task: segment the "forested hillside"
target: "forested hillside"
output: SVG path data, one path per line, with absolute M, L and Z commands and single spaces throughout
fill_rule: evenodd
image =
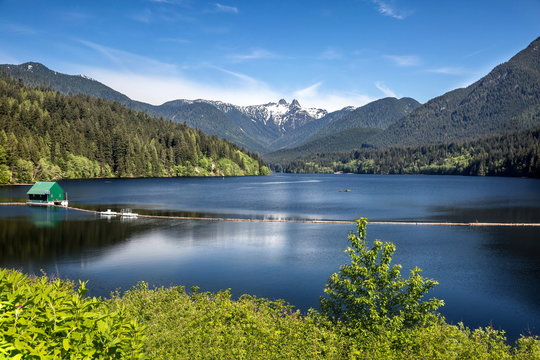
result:
M 333 172 L 346 172 L 364 174 L 435 174 L 495 176 L 519 176 L 540 178 L 540 127 L 532 130 L 526 130 L 503 135 L 488 137 L 473 141 L 465 142 L 455 142 L 447 144 L 412 147 L 374 149 L 366 148 L 348 152 L 311 154 L 296 160 L 291 160 L 284 157 L 269 159 L 277 171 L 300 173 Z
M 48 89 L 31 89 L 5 76 L 0 76 L 0 183 L 27 183 L 36 180 L 51 180 L 63 178 L 124 177 L 235 175 L 256 175 L 268 173 L 268 169 L 256 155 L 243 153 L 238 147 L 220 138 L 205 135 L 201 132 L 183 125 L 153 118 L 145 114 L 129 110 L 117 103 L 82 95 L 65 96 Z
M 69 95 L 84 94 L 112 101 L 118 102 L 133 109 L 137 102 L 97 81 L 82 75 L 69 75 L 50 70 L 42 64 L 34 62 L 29 62 L 21 65 L 12 65 L 6 64 L 0 65 L 0 72 L 4 72 L 16 79 L 20 79 L 24 84 L 32 88 L 43 88 L 54 89 L 65 95 Z
M 203 101 L 190 101 L 174 100 L 149 110 L 144 111 L 152 116 L 159 117 L 179 123 L 185 124 L 190 127 L 198 129 L 209 135 L 215 135 L 223 138 L 252 151 L 260 152 L 263 148 L 261 144 L 246 134 L 243 130 L 244 128 L 240 126 L 232 119 L 213 105 Z M 253 122 L 248 120 L 249 124 Z M 246 128 L 246 124 L 242 124 Z
M 371 144 L 378 147 L 399 146 L 410 146 L 446 143 L 534 128 L 540 126 L 540 37 L 508 61 L 496 67 L 487 75 L 466 88 L 454 90 L 431 100 L 391 126 L 372 140 Z
M 349 151 L 355 149 L 366 147 L 372 137 L 384 131 L 376 128 L 354 128 L 352 129 L 344 130 L 335 134 L 328 135 L 322 138 L 310 141 L 300 146 L 290 149 L 285 149 L 263 155 L 264 160 L 273 161 L 277 160 L 282 162 L 285 160 L 291 160 L 311 154 Z
M 310 139 L 310 141 L 323 138 L 329 135 L 333 135 L 349 129 L 368 128 L 385 129 L 398 120 L 409 114 L 421 104 L 414 99 L 405 97 L 400 99 L 392 97 L 389 97 L 374 101 L 345 114 L 341 118 L 329 123 Z

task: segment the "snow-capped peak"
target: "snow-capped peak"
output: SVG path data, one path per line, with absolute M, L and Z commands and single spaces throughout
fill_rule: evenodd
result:
M 193 101 L 183 100 L 180 103 L 187 103 L 200 102 L 210 104 L 227 114 L 233 111 L 237 111 L 248 117 L 253 123 L 257 123 L 272 127 L 283 133 L 304 125 L 310 122 L 323 117 L 327 114 L 327 110 L 314 108 L 302 108 L 298 100 L 294 99 L 289 104 L 285 99 L 281 99 L 277 102 L 271 102 L 266 104 L 245 106 L 239 106 L 219 101 L 198 99 Z M 172 105 L 175 103 L 180 104 L 179 100 L 166 103 Z
M 290 104 L 284 99 L 280 99 L 277 103 L 269 103 L 261 105 L 246 106 L 238 107 L 240 111 L 251 118 L 253 122 L 262 122 L 266 125 L 269 123 L 274 124 L 280 132 L 285 132 L 289 129 L 299 127 L 316 119 L 320 119 L 327 114 L 327 111 L 322 109 L 308 108 L 303 108 L 298 101 L 294 98 Z

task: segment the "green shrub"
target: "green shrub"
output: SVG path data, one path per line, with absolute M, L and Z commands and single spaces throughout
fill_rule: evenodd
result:
M 129 321 L 120 307 L 112 311 L 108 305 L 100 299 L 81 296 L 87 291 L 84 282 L 79 282 L 79 287 L 75 291 L 73 283 L 59 280 L 50 281 L 46 276 L 38 277 L 30 277 L 14 270 L 0 269 L 0 359 L 137 359 L 142 357 L 143 328 L 134 321 Z
M 128 314 L 147 326 L 145 342 L 145 349 L 148 357 L 152 359 L 341 359 L 347 357 L 346 344 L 331 327 L 330 323 L 318 318 L 316 314 L 304 316 L 282 301 L 272 301 L 245 295 L 234 301 L 229 291 L 214 293 L 196 291 L 189 294 L 181 287 L 149 289 L 145 283 L 140 283 L 139 286 L 114 299 L 114 303 L 125 308 Z
M 431 279 L 426 279 L 420 275 L 421 270 L 416 267 L 411 270 L 409 278 L 403 278 L 400 273 L 401 265 L 391 265 L 392 257 L 396 249 L 395 244 L 374 240 L 372 248 L 368 247 L 366 232 L 367 218 L 362 218 L 357 221 L 358 234 L 350 233 L 349 238 L 351 246 L 346 251 L 351 259 L 351 263 L 342 265 L 338 273 L 332 274 L 324 290 L 327 296 L 321 298 L 321 308 L 324 314 L 334 321 L 345 322 L 350 329 L 366 329 L 372 331 L 381 326 L 392 327 L 397 330 L 403 327 L 409 327 L 426 324 L 435 318 L 435 311 L 445 303 L 441 300 L 433 298 L 428 300 L 424 299 L 426 293 L 438 283 Z

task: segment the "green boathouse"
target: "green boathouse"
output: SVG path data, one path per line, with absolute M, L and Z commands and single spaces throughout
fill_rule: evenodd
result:
M 67 206 L 67 194 L 57 182 L 37 182 L 27 191 L 28 199 L 27 204 L 34 205 L 60 205 Z

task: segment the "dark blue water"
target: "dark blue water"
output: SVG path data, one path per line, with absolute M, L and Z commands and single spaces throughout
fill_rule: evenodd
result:
M 0 207 L 0 266 L 17 268 L 29 273 L 39 273 L 41 269 L 52 275 L 68 278 L 88 280 L 93 295 L 105 295 L 117 288 L 125 290 L 142 280 L 155 285 L 196 285 L 211 292 L 230 287 L 235 295 L 248 293 L 271 298 L 282 298 L 303 309 L 318 306 L 318 300 L 328 276 L 346 262 L 347 233 L 355 228 L 351 225 L 286 223 L 259 223 L 137 219 L 128 221 L 105 219 L 74 211 L 21 206 Z M 129 207 L 140 213 L 212 217 L 223 216 L 248 218 L 311 219 L 353 219 L 363 216 L 376 220 L 515 222 L 540 222 L 540 181 L 527 179 L 430 176 L 302 175 L 278 175 L 266 177 L 100 180 L 66 181 L 61 183 L 75 206 L 102 210 Z M 540 228 L 522 227 L 517 228 L 386 225 L 369 225 L 368 236 L 394 242 L 398 248 L 393 261 L 403 264 L 404 276 L 412 266 L 422 267 L 425 276 L 437 279 L 441 283 L 431 293 L 447 302 L 442 312 L 453 324 L 461 321 L 472 327 L 492 325 L 506 330 L 512 339 L 523 333 L 540 334 Z M 0 201 L 23 200 L 28 187 L 0 187 Z

